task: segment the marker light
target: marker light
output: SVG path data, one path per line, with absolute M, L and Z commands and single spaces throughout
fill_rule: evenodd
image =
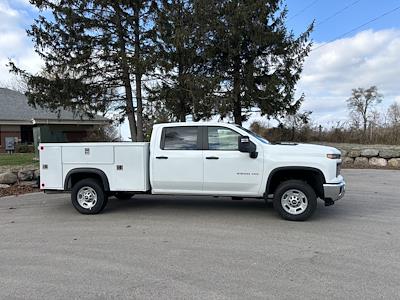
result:
M 341 158 L 341 154 L 327 154 L 327 158 L 332 159 L 340 159 Z

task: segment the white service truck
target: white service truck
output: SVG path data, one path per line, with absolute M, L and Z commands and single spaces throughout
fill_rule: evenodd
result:
M 286 220 L 305 220 L 313 214 L 317 205 L 317 198 L 322 199 L 328 207 L 343 196 L 345 191 L 345 182 L 340 174 L 341 154 L 339 150 L 324 146 L 304 144 L 274 144 L 246 129 L 237 125 L 218 123 L 171 123 L 154 125 L 150 143 L 129 142 L 109 143 L 44 143 L 39 145 L 40 159 L 40 188 L 45 191 L 71 191 L 72 204 L 82 214 L 96 214 L 102 211 L 106 205 L 109 196 L 120 198 L 128 198 L 135 194 L 228 196 L 237 199 L 248 198 L 273 199 L 274 209 Z

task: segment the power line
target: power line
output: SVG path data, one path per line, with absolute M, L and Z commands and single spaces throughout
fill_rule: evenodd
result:
M 315 4 L 320 0 L 315 0 L 312 2 L 297 13 L 288 19 L 288 21 L 289 21 L 295 18 L 300 15 Z
M 363 27 L 380 19 L 400 9 L 400 6 L 399 6 L 395 8 L 382 14 L 350 30 L 338 36 L 324 44 L 317 47 L 312 50 L 314 51 L 323 47 L 334 41 L 343 37 Z
M 316 27 L 320 26 L 330 20 L 338 15 L 349 8 L 353 6 L 362 0 L 357 0 L 337 11 L 333 14 L 324 19 L 316 24 Z

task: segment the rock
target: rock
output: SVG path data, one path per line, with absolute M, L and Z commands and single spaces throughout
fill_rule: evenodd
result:
M 20 170 L 18 173 L 18 179 L 22 181 L 28 181 L 32 180 L 34 175 L 32 171 L 30 170 Z
M 37 181 L 23 181 L 19 183 L 19 186 L 24 186 L 37 187 L 38 183 L 37 185 Z
M 368 158 L 364 157 L 356 157 L 354 162 L 354 166 L 365 167 L 367 167 L 369 165 Z
M 383 158 L 373 157 L 371 159 L 370 157 L 369 164 L 370 166 L 379 167 L 386 167 L 388 163 L 386 159 Z
M 400 156 L 400 150 L 390 149 L 382 149 L 384 150 L 380 150 L 379 155 L 380 157 L 388 159 L 395 158 L 399 158 Z
M 388 162 L 388 166 L 394 168 L 400 168 L 400 158 L 392 158 L 394 159 L 390 159 Z
M 33 174 L 33 179 L 35 179 L 35 180 L 39 178 L 40 174 L 40 170 L 38 169 L 36 170 L 33 171 L 34 176 Z
M 361 155 L 361 151 L 356 149 L 353 149 L 349 151 L 347 155 L 348 157 L 353 158 L 359 157 Z
M 12 184 L 16 183 L 18 179 L 16 175 L 14 173 L 8 172 L 6 173 L 4 173 L 0 174 L 0 184 Z
M 4 184 L 0 184 L 0 189 L 3 189 L 11 187 L 9 186 L 11 185 Z
M 348 156 L 347 153 L 348 155 L 348 151 L 341 149 L 340 149 L 342 157 L 344 157 Z
M 342 165 L 345 167 L 349 167 L 353 165 L 354 163 L 354 159 L 350 157 L 344 157 L 342 160 Z
M 362 150 L 361 151 L 361 156 L 370 158 L 373 157 L 378 156 L 379 154 L 379 150 L 375 149 L 364 149 Z

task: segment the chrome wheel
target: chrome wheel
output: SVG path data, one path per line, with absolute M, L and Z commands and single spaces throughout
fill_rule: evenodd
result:
M 83 208 L 91 210 L 96 204 L 97 202 L 97 195 L 96 191 L 93 188 L 86 186 L 80 189 L 77 194 L 77 200 L 80 206 Z
M 302 213 L 307 209 L 308 205 L 308 201 L 307 197 L 302 191 L 295 189 L 292 189 L 288 190 L 282 195 L 281 200 L 281 204 L 284 210 L 288 213 L 294 215 L 298 215 Z

